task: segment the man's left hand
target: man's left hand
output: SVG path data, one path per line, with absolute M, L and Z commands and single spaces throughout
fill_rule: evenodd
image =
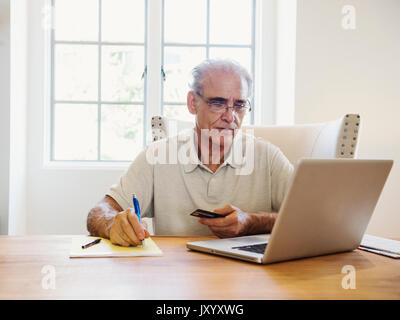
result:
M 224 215 L 224 217 L 218 218 L 199 218 L 199 222 L 203 224 L 208 226 L 213 233 L 217 236 L 221 238 L 237 237 L 238 236 L 246 235 L 251 222 L 251 216 L 247 213 L 236 207 L 231 205 L 227 205 L 223 207 L 213 210 L 213 212 L 218 213 Z

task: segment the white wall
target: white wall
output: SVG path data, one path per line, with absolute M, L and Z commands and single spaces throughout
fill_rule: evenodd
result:
M 346 113 L 359 113 L 363 119 L 358 158 L 394 159 L 395 163 L 367 231 L 374 235 L 400 237 L 400 200 L 399 196 L 400 184 L 400 30 L 400 0 L 354 0 L 350 1 L 334 0 L 325 1 L 317 0 L 298 0 L 297 31 L 295 119 L 296 123 L 325 121 L 338 118 Z M 342 9 L 343 5 L 353 5 L 356 13 L 356 28 L 352 30 L 342 29 Z
M 9 190 L 9 169 L 10 131 L 9 133 L 10 126 L 9 122 L 10 118 L 10 0 L 0 0 L 0 234 L 7 234 L 8 230 Z

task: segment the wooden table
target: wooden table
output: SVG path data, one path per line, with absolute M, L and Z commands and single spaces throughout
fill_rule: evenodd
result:
M 400 299 L 400 261 L 359 250 L 345 253 L 323 256 L 268 265 L 259 265 L 187 250 L 185 244 L 189 241 L 209 239 L 205 237 L 152 237 L 165 254 L 161 257 L 97 258 L 69 258 L 71 236 L 0 236 L 0 299 L 184 299 L 371 299 Z M 342 273 L 342 268 L 346 265 L 353 265 L 356 271 L 356 289 L 342 289 L 342 279 L 347 275 Z M 55 271 L 55 289 L 45 289 L 42 284 L 49 268 Z

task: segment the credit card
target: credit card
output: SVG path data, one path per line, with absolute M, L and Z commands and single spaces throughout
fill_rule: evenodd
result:
M 217 213 L 201 209 L 196 209 L 195 211 L 190 214 L 191 215 L 196 217 L 211 218 L 217 218 L 224 217 L 226 216 Z

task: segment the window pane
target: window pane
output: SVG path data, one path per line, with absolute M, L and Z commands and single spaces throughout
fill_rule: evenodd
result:
M 55 0 L 55 40 L 81 41 L 98 41 L 98 0 Z
M 145 35 L 145 9 L 144 0 L 102 0 L 102 41 L 117 42 L 135 42 L 144 43 Z
M 141 79 L 144 69 L 144 47 L 122 46 L 102 46 L 102 101 L 143 101 L 144 89 L 144 80 Z
M 206 0 L 165 0 L 165 13 L 164 17 L 165 23 L 165 42 L 182 43 L 190 43 L 205 44 L 206 40 L 206 32 L 207 30 L 206 25 L 207 21 L 206 16 L 207 3 Z
M 55 100 L 89 100 L 96 101 L 98 92 L 98 55 L 97 46 L 89 45 L 56 45 L 55 50 Z
M 216 48 L 210 48 L 210 58 L 227 58 L 235 60 L 240 63 L 243 67 L 245 67 L 250 74 L 251 74 L 252 71 L 251 66 L 251 49 L 249 48 L 230 48 L 218 47 Z
M 97 160 L 97 132 L 98 118 L 97 105 L 60 104 L 56 104 L 54 108 L 55 113 L 54 126 L 54 156 L 55 160 Z
M 164 116 L 174 119 L 179 120 L 185 121 L 189 121 L 193 122 L 193 125 L 195 122 L 195 115 L 192 115 L 188 110 L 187 106 L 185 105 L 164 105 Z
M 129 105 L 130 106 L 110 105 L 102 105 L 101 143 L 101 160 L 133 160 L 136 156 L 143 148 L 143 106 Z
M 210 42 L 213 44 L 244 44 L 249 45 L 251 44 L 252 26 L 252 0 L 210 0 Z
M 190 78 L 190 74 L 193 67 L 197 65 L 206 58 L 206 52 L 204 48 L 192 47 L 165 47 L 164 56 L 164 69 L 166 76 L 166 80 L 164 83 L 164 101 L 171 102 L 186 102 L 187 93 L 189 89 L 188 85 Z

